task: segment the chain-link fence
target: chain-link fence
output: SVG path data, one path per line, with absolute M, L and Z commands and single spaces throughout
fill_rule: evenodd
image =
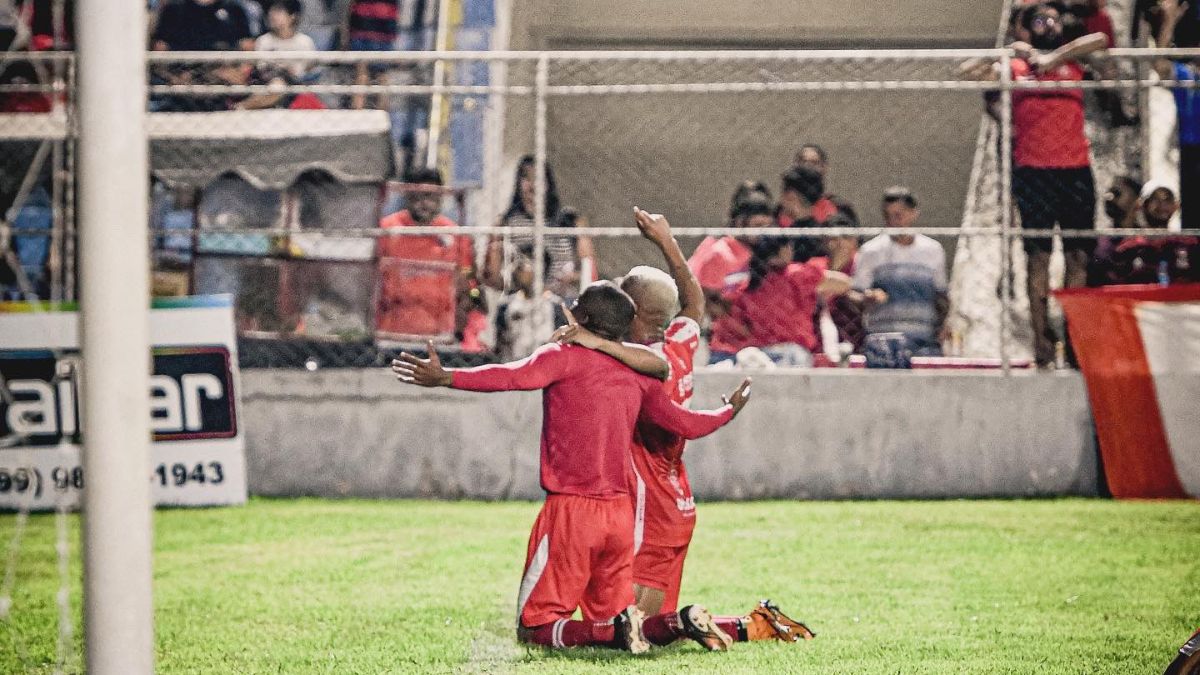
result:
M 1053 62 L 1016 50 L 689 52 L 154 53 L 149 68 L 154 289 L 157 294 L 232 293 L 236 300 L 243 366 L 384 366 L 399 349 L 421 349 L 430 340 L 452 365 L 521 356 L 547 339 L 561 317 L 557 307 L 593 278 L 617 278 L 636 265 L 666 266 L 662 254 L 633 227 L 633 206 L 666 214 L 707 295 L 704 324 L 709 361 L 844 365 L 910 353 L 927 363 L 1009 367 L 1071 358 L 1048 288 L 1062 285 L 1196 281 L 1195 170 L 1195 148 L 1161 133 L 1177 119 L 1186 142 L 1195 87 L 1195 51 L 1108 50 Z M 4 186 L 10 201 L 7 251 L 21 253 L 36 190 L 46 191 L 45 255 L 21 265 L 30 282 L 8 284 L 9 297 L 74 297 L 69 57 L 59 56 L 61 78 L 37 79 L 50 109 L 4 116 Z M 25 93 L 20 83 L 0 89 L 0 97 Z

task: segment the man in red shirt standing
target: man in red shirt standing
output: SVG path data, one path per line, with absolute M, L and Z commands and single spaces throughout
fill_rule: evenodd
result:
M 467 289 L 475 275 L 473 246 L 470 237 L 450 235 L 398 236 L 383 235 L 378 242 L 380 282 L 376 320 L 378 330 L 400 339 L 435 339 L 449 343 L 466 324 L 468 302 Z M 434 169 L 417 169 L 405 175 L 405 199 L 407 208 L 382 219 L 379 226 L 385 230 L 419 226 L 447 228 L 448 233 L 458 225 L 440 212 L 444 190 L 440 173 Z
M 677 610 L 683 566 L 695 525 L 695 503 L 683 458 L 686 439 L 646 420 L 639 423 L 632 454 L 636 471 L 633 581 L 638 607 L 650 617 L 645 624 L 645 634 L 650 643 L 664 645 L 689 635 L 684 631 L 694 605 Z M 665 217 L 634 208 L 636 223 L 643 235 L 661 250 L 671 275 L 654 268 L 636 267 L 622 279 L 621 286 L 635 302 L 636 310 L 627 335 L 632 342 L 649 345 L 669 363 L 669 374 L 662 386 L 673 402 L 686 406 L 692 398 L 694 360 L 700 338 L 699 322 L 705 307 L 704 290 L 687 263 Z M 762 639 L 796 640 L 813 636 L 808 629 L 786 617 L 775 605 L 765 600 L 746 617 L 716 617 L 714 621 L 719 631 L 700 643 L 710 650 L 725 650 L 733 640 Z
M 1081 89 L 1025 89 L 1012 92 L 1013 156 L 1012 192 L 1025 229 L 1051 230 L 1056 223 L 1065 231 L 1094 229 L 1096 193 L 1084 123 L 1084 97 Z M 1093 33 L 1063 45 L 1062 17 L 1054 3 L 1039 3 L 1020 15 L 1021 26 L 1030 37 L 1030 43 L 1012 45 L 1021 56 L 1010 61 L 1013 81 L 1076 82 L 1084 80 L 1084 68 L 1075 60 L 1105 48 L 1107 40 L 1103 33 Z M 1027 283 L 1036 362 L 1043 368 L 1054 363 L 1056 335 L 1048 320 L 1049 270 L 1052 240 L 1048 237 L 1024 238 L 1028 262 Z M 1064 287 L 1078 287 L 1086 284 L 1088 263 L 1095 246 L 1095 239 L 1064 237 L 1065 276 Z M 996 65 L 973 61 L 963 65 L 963 72 L 974 79 L 998 80 Z
M 749 380 L 744 381 L 720 410 L 695 413 L 670 400 L 657 380 L 638 374 L 607 355 L 581 346 L 556 344 L 545 345 L 526 360 L 468 369 L 443 369 L 431 348 L 429 360 L 404 353 L 392 366 L 402 381 L 425 386 L 441 386 L 474 391 L 544 390 L 541 453 L 541 485 L 548 495 L 531 534 L 518 601 L 518 638 L 526 642 L 559 648 L 584 645 L 622 647 L 638 654 L 649 649 L 642 632 L 643 613 L 634 605 L 632 569 L 634 545 L 634 514 L 630 504 L 631 472 L 630 446 L 635 424 L 642 418 L 685 438 L 703 437 L 730 421 L 747 402 Z M 578 297 L 574 310 L 581 327 L 609 341 L 623 337 L 635 312 L 632 299 L 610 282 L 595 282 Z M 705 609 L 698 607 L 686 616 L 685 634 L 702 643 L 719 633 Z M 583 621 L 570 620 L 577 608 L 582 609 Z

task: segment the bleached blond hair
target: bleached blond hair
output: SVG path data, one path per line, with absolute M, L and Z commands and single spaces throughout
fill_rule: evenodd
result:
M 632 268 L 620 281 L 620 287 L 633 298 L 639 308 L 661 310 L 670 315 L 677 313 L 679 308 L 679 295 L 678 288 L 673 278 L 667 273 L 657 268 L 643 265 Z

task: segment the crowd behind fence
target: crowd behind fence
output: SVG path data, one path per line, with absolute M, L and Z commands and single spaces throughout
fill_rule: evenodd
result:
M 1047 290 L 1055 285 L 1200 282 L 1194 148 L 1189 145 L 1200 50 L 1104 50 L 1046 65 L 1019 50 L 689 52 L 151 53 L 149 61 L 152 257 L 156 294 L 232 293 L 245 366 L 383 366 L 397 350 L 433 343 L 454 364 L 520 357 L 545 340 L 562 316 L 558 307 L 592 279 L 618 277 L 637 264 L 665 267 L 661 255 L 633 225 L 633 206 L 666 214 L 709 298 L 704 329 L 713 364 L 856 365 L 906 352 L 922 363 L 1007 367 L 1070 361 L 1071 353 Z M 48 81 L 0 84 L 0 98 L 22 97 L 17 110 L 0 116 L 6 298 L 68 300 L 75 298 L 72 60 L 63 54 L 30 58 L 57 75 Z M 405 152 L 395 101 L 409 95 L 443 100 L 428 153 Z M 1148 138 L 1178 124 L 1181 140 L 1157 152 Z M 303 79 L 288 75 L 298 63 L 320 74 Z M 1110 116 L 1114 96 L 1128 116 Z M 360 67 L 380 76 L 361 84 Z

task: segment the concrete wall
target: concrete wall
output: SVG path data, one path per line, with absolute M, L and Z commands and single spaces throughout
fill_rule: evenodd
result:
M 985 0 L 966 3 L 954 0 L 863 0 L 851 3 L 820 0 L 607 0 L 512 0 L 511 48 L 516 49 L 544 49 L 659 47 L 691 48 L 761 46 L 788 48 L 814 48 L 851 43 L 856 44 L 950 46 L 992 46 L 1003 3 L 998 0 Z
M 1096 495 L 1097 461 L 1082 378 L 1075 374 L 1001 377 L 996 374 L 917 372 L 861 373 L 826 371 L 817 373 L 760 374 L 755 379 L 752 404 L 730 426 L 689 446 L 687 459 L 694 489 L 701 499 L 795 498 L 800 499 Z M 384 370 L 277 371 L 249 370 L 242 377 L 250 491 L 257 495 L 540 499 L 537 468 L 541 409 L 539 393 L 475 394 L 401 386 Z M 730 373 L 701 373 L 697 375 L 697 407 L 716 405 L 720 393 L 734 389 L 741 376 Z
M 922 198 L 925 225 L 959 226 L 982 109 L 980 95 L 970 92 L 802 92 L 788 94 L 693 94 L 551 97 L 548 103 L 548 150 L 565 204 L 577 206 L 599 226 L 631 226 L 629 211 L 634 204 L 668 213 L 676 225 L 723 226 L 734 186 L 743 179 L 762 179 L 777 193 L 781 174 L 802 142 L 822 144 L 831 155 L 830 190 L 855 202 L 865 224 L 880 225 L 879 198 L 886 186 L 908 183 Z M 510 47 L 514 49 L 664 49 L 992 47 L 1003 4 L 997 0 L 964 3 L 951 0 L 876 0 L 852 3 L 787 0 L 760 2 L 614 0 L 603 4 L 581 0 L 513 0 Z M 761 78 L 821 78 L 837 80 L 868 72 L 871 78 L 888 79 L 896 76 L 887 64 L 848 68 L 768 66 L 735 76 L 722 67 L 702 65 L 677 73 L 651 72 L 645 65 L 629 64 L 607 69 L 573 67 L 551 72 L 551 82 L 589 83 L 655 81 L 757 81 Z M 654 259 L 651 248 L 624 239 L 598 241 L 599 272 L 609 277 Z M 533 150 L 532 102 L 513 101 L 506 118 L 505 166 L 514 166 L 517 157 Z M 512 81 L 532 82 L 532 72 L 512 72 Z M 511 182 L 503 181 L 501 199 L 508 198 Z M 941 79 L 932 69 L 924 76 Z

